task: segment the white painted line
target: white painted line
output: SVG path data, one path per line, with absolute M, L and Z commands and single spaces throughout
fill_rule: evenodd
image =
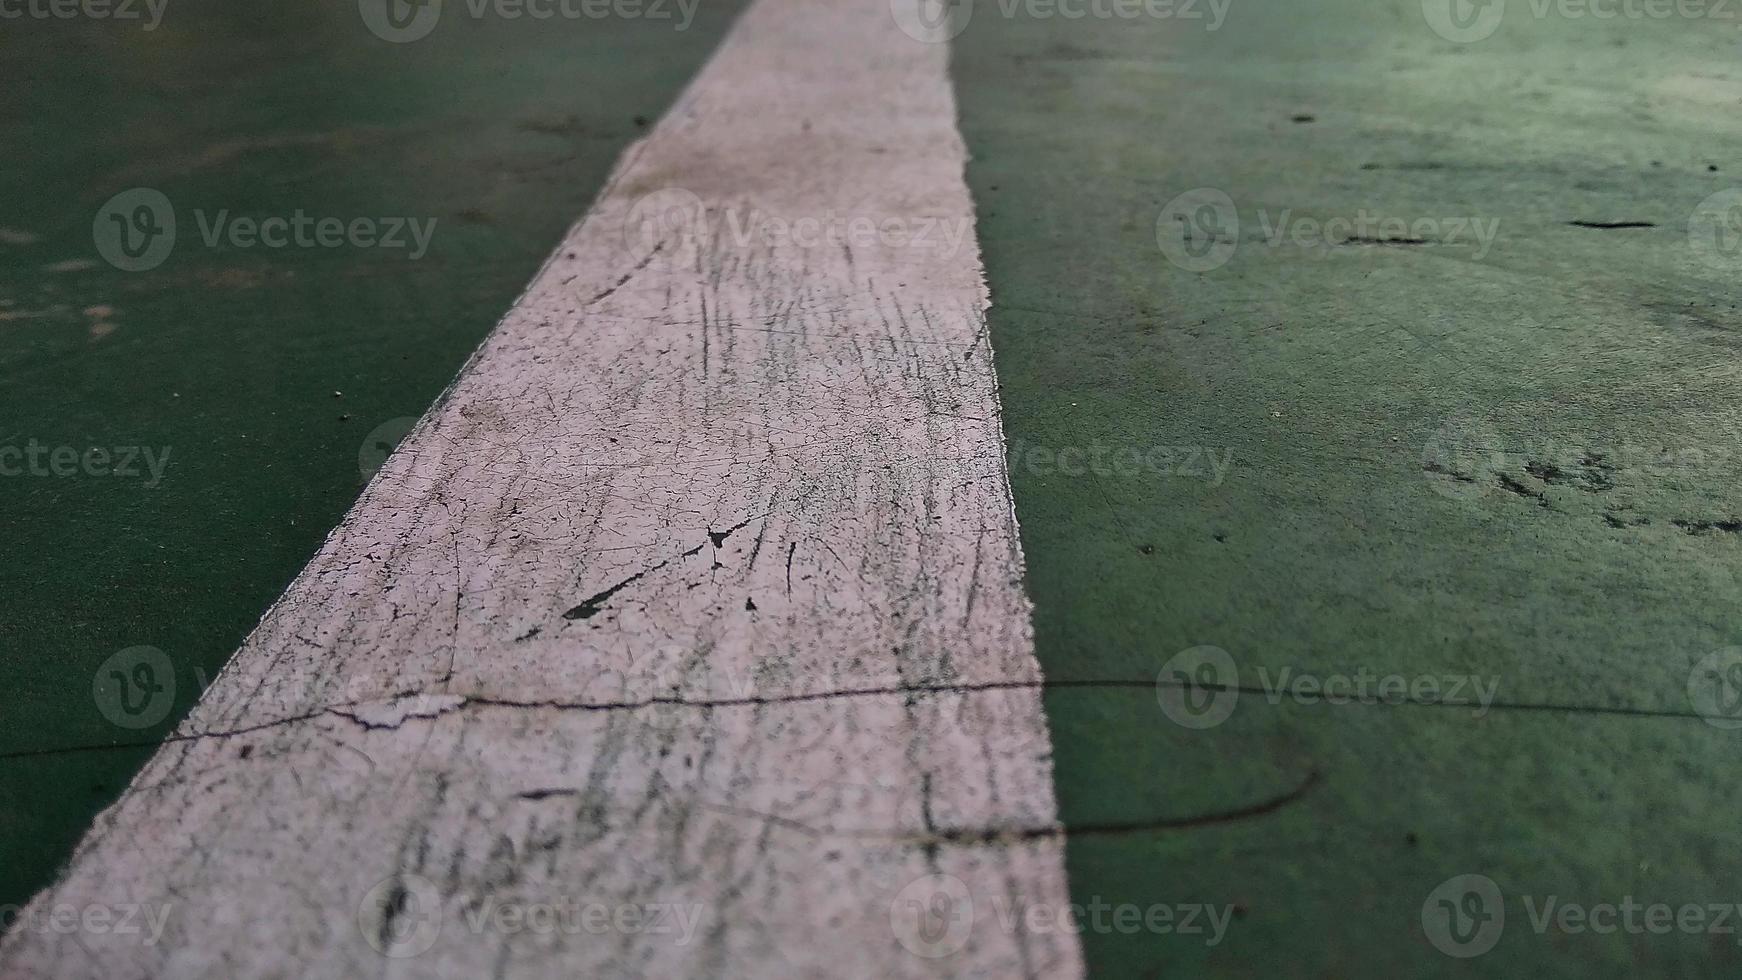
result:
M 943 46 L 911 41 L 883 0 L 757 0 L 672 113 L 624 158 L 602 198 L 244 646 L 182 728 L 87 835 L 64 878 L 26 910 L 131 906 L 166 915 L 161 937 L 15 927 L 0 948 L 0 975 L 78 977 L 398 976 L 1071 977 L 1082 972 L 1075 935 L 1021 929 L 1023 907 L 1068 903 L 1041 704 L 1009 489 L 984 314 L 987 305 Z

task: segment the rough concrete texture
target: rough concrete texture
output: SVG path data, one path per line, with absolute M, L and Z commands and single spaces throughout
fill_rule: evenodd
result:
M 1733 934 L 1534 930 L 1525 902 L 1737 902 L 1737 732 L 1706 724 L 1688 690 L 1742 661 L 1719 652 L 1742 634 L 1736 293 L 1738 266 L 1727 200 L 1701 202 L 1738 185 L 1742 87 L 1735 20 L 1575 18 L 1514 0 L 1489 38 L 1462 44 L 1436 34 L 1419 2 L 1235 2 L 1218 30 L 1182 16 L 1061 20 L 982 2 L 956 45 L 956 74 L 994 302 L 992 318 L 1041 659 L 1050 681 L 1090 682 L 1048 696 L 1075 901 L 1208 904 L 1236 910 L 1225 938 L 1109 928 L 1082 936 L 1091 973 L 1108 976 L 1510 976 L 1733 975 L 1741 957 Z M 1285 667 L 1314 681 L 1366 675 L 1497 684 L 1492 711 L 1427 704 L 1446 695 L 1416 686 L 1407 704 L 1327 704 L 1264 696 Z M 1503 893 L 1505 927 L 1491 953 L 1463 960 L 1436 948 L 1422 906 L 1444 880 L 1485 874 Z M 1094 681 L 1200 678 L 1198 645 L 1224 649 L 1244 687 L 1225 722 L 1200 729 L 1175 724 L 1152 688 L 1105 689 Z

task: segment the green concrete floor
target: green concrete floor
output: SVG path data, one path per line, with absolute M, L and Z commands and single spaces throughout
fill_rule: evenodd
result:
M 1219 31 L 1189 20 L 1003 17 L 984 2 L 955 44 L 955 74 L 994 305 L 992 323 L 1042 661 L 1051 681 L 1146 680 L 1200 644 L 1225 650 L 1245 687 L 1226 722 L 1198 729 L 1173 722 L 1153 689 L 1067 688 L 1047 697 L 1075 901 L 1233 907 L 1222 942 L 1177 933 L 1100 931 L 1082 937 L 1095 976 L 1733 976 L 1742 960 L 1734 935 L 1534 932 L 1525 902 L 1704 903 L 1742 900 L 1738 732 L 1705 724 L 1688 700 L 1695 664 L 1742 637 L 1741 537 L 1724 526 L 1742 513 L 1735 255 L 1690 245 L 1688 220 L 1708 195 L 1742 185 L 1742 74 L 1732 22 L 1544 17 L 1515 2 L 1491 38 L 1459 45 L 1430 31 L 1419 0 L 1255 0 L 1234 3 Z M 1604 710 L 1269 702 L 1261 690 L 1285 666 L 1297 674 L 1483 678 L 1503 704 Z M 1443 881 L 1466 873 L 1492 878 L 1503 896 L 1505 927 L 1493 952 L 1465 960 L 1440 953 L 1424 931 L 1422 905 Z M 1411 222 L 1364 233 L 1423 242 L 1342 243 L 1359 228 L 1307 224 L 1365 212 Z M 1141 469 L 1122 453 L 1168 446 L 1234 455 L 1222 479 L 1185 449 L 1162 452 Z M 1200 187 L 1225 193 L 1234 212 L 1197 206 L 1220 198 L 1175 198 Z M 1588 228 L 1573 223 L 1651 222 L 1656 227 Z
M 355 4 L 239 4 L 222 0 L 175 0 L 152 32 L 114 22 L 6 21 L 0 46 L 0 184 L 9 190 L 0 218 L 0 446 L 149 447 L 164 465 L 155 486 L 147 475 L 9 476 L 0 480 L 7 560 L 0 562 L 0 906 L 22 900 L 41 885 L 150 751 L 140 746 L 165 735 L 362 490 L 364 463 L 434 399 L 596 193 L 621 150 L 664 110 L 718 41 L 740 1 L 705 3 L 684 31 L 654 20 L 508 21 L 446 16 L 428 38 L 392 45 L 366 31 Z M 232 217 L 413 218 L 436 222 L 427 253 L 413 261 L 410 249 L 206 247 L 194 210 L 211 222 L 226 208 Z M 102 262 L 93 243 L 93 219 L 110 195 L 141 185 L 163 191 L 178 212 L 177 246 L 159 268 L 129 274 Z M 110 656 L 140 645 L 163 650 L 174 676 L 174 708 L 139 730 L 115 726 L 98 709 L 92 682 Z

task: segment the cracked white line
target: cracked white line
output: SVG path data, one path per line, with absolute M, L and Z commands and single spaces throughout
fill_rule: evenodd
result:
M 497 976 L 1072 977 L 1083 969 L 1074 934 L 1004 929 L 991 913 L 949 919 L 950 949 L 902 933 L 917 884 L 951 878 L 985 910 L 997 899 L 1063 908 L 1068 900 L 1044 719 L 984 320 L 986 299 L 943 47 L 904 35 L 886 0 L 757 0 L 678 104 L 622 161 L 602 196 L 187 718 L 83 842 L 65 875 L 36 904 L 144 902 L 174 906 L 161 941 L 147 948 L 115 937 L 14 933 L 0 947 L 4 976 Z M 467 928 L 477 904 L 554 902 L 567 896 L 615 907 L 656 904 L 700 910 L 690 942 L 644 931 L 572 935 Z M 721 810 L 776 816 L 781 826 L 875 828 L 839 837 L 785 833 Z M 992 840 L 947 828 L 1025 828 Z M 639 705 L 635 711 L 564 711 L 564 706 Z

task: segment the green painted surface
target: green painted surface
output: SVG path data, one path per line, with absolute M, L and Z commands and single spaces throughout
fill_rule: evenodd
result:
M 475 21 L 453 2 L 432 35 L 415 43 L 387 44 L 364 29 L 356 4 L 270 4 L 175 0 L 153 32 L 111 22 L 7 21 L 0 34 L 0 185 L 9 189 L 0 220 L 0 447 L 151 447 L 163 476 L 53 475 L 53 456 L 39 456 L 39 471 L 0 477 L 7 560 L 0 564 L 0 906 L 20 900 L 45 883 L 97 811 L 118 793 L 149 749 L 112 747 L 163 737 L 363 487 L 361 455 L 378 425 L 419 416 L 525 285 L 569 223 L 584 212 L 620 151 L 663 111 L 713 47 L 740 2 L 706 3 L 686 29 L 648 19 Z M 198 219 L 294 217 L 298 209 L 311 218 L 414 218 L 434 230 L 426 255 L 380 247 L 207 247 Z M 128 274 L 99 261 L 92 220 L 110 195 L 141 185 L 163 191 L 177 211 L 176 247 L 157 269 Z M 110 723 L 96 707 L 93 678 L 110 655 L 141 644 L 161 649 L 174 667 L 174 706 L 161 721 L 133 732 Z
M 1544 904 L 1742 902 L 1741 733 L 1705 723 L 1689 699 L 1689 678 L 1703 658 L 1742 640 L 1742 536 L 1724 526 L 1742 514 L 1735 239 L 1690 245 L 1689 220 L 1708 195 L 1742 185 L 1742 86 L 1734 21 L 1570 18 L 1515 1 L 1491 38 L 1457 45 L 1431 32 L 1419 1 L 1275 0 L 1234 3 L 1219 31 L 1176 17 L 1044 19 L 982 0 L 955 48 L 955 73 L 994 304 L 992 321 L 1041 658 L 1053 681 L 1150 680 L 1178 653 L 1203 644 L 1227 650 L 1245 687 L 1226 722 L 1198 730 L 1171 721 L 1153 689 L 1068 688 L 1048 694 L 1074 901 L 1235 907 L 1223 940 L 1109 924 L 1082 937 L 1095 976 L 1734 976 L 1742 959 L 1735 934 L 1535 931 L 1529 911 Z M 1624 709 L 1618 712 L 1268 701 L 1261 689 L 1284 668 L 1313 675 L 1480 676 L 1503 703 Z M 1501 891 L 1506 923 L 1492 952 L 1467 960 L 1441 954 L 1423 928 L 1423 903 L 1443 880 L 1485 874 Z M 1177 194 L 1217 188 L 1236 204 L 1239 243 L 1223 266 L 1194 272 L 1167 259 L 1156 222 Z M 1423 244 L 1343 244 L 1363 210 L 1412 225 L 1366 229 L 1369 238 L 1423 237 Z M 1215 260 L 1215 210 L 1191 209 L 1197 251 Z M 1234 457 L 1220 481 L 1194 448 Z M 1650 221 L 1655 227 L 1590 229 L 1571 222 Z M 1496 229 L 1485 247 L 1459 218 Z M 1326 248 L 1315 223 L 1340 218 Z M 1170 214 L 1163 240 L 1186 244 Z

